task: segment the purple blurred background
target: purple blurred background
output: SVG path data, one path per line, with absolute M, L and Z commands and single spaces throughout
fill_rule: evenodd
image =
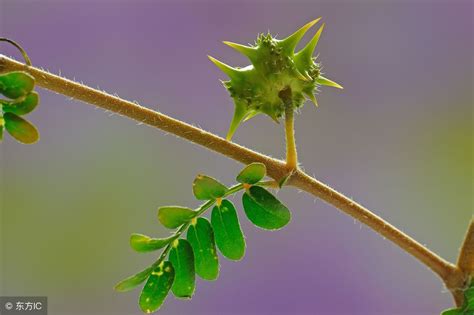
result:
M 319 97 L 319 109 L 307 102 L 296 122 L 298 149 L 304 169 L 377 213 L 450 261 L 454 261 L 473 209 L 473 5 L 471 1 L 173 1 L 34 1 L 0 0 L 0 34 L 22 43 L 35 65 L 94 86 L 224 136 L 232 115 L 233 104 L 218 80 L 226 77 L 206 59 L 208 54 L 230 64 L 244 66 L 247 61 L 220 41 L 253 42 L 257 34 L 268 30 L 282 38 L 319 15 L 327 25 L 317 48 L 326 73 L 346 88 L 342 91 L 324 87 Z M 140 314 L 137 305 L 139 290 L 123 294 L 111 290 L 116 281 L 149 265 L 156 255 L 138 255 L 127 246 L 132 231 L 161 237 L 169 233 L 156 222 L 156 207 L 174 203 L 195 207 L 190 184 L 197 173 L 204 172 L 230 185 L 242 165 L 177 138 L 41 89 L 42 104 L 30 117 L 42 133 L 40 143 L 32 146 L 22 146 L 7 138 L 0 148 L 1 184 L 1 295 L 47 295 L 51 314 Z M 170 295 L 159 314 L 331 314 L 429 315 L 452 306 L 451 296 L 432 272 L 387 240 L 324 203 L 296 190 L 284 189 L 278 195 L 293 211 L 292 223 L 278 233 L 257 230 L 240 215 L 248 245 L 246 257 L 239 263 L 222 260 L 221 275 L 215 283 L 198 280 L 196 295 L 189 301 L 179 301 Z M 284 157 L 283 129 L 266 117 L 260 116 L 245 123 L 237 132 L 234 141 L 276 157 Z M 18 53 L 3 44 L 0 52 L 19 58 Z M 314 27 L 302 42 L 306 42 L 316 31 Z

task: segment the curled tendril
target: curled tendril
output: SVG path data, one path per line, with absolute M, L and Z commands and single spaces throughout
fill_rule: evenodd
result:
M 31 60 L 25 50 L 16 42 L 10 39 L 6 38 L 0 37 L 0 41 L 6 42 L 12 45 L 18 49 L 21 53 L 25 61 L 25 64 L 29 66 L 32 66 Z

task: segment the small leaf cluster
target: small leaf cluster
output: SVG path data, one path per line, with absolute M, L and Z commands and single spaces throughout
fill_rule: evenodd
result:
M 209 56 L 210 60 L 228 76 L 231 80 L 222 82 L 234 100 L 235 110 L 227 136 L 228 141 L 242 122 L 262 113 L 267 115 L 277 122 L 282 117 L 286 107 L 296 110 L 302 106 L 307 98 L 317 106 L 317 101 L 315 95 L 320 85 L 342 88 L 339 84 L 327 78 L 322 75 L 322 67 L 313 55 L 314 51 L 324 27 L 324 23 L 305 47 L 299 51 L 295 52 L 296 47 L 308 29 L 318 22 L 319 18 L 308 23 L 287 38 L 280 40 L 275 38 L 270 34 L 259 34 L 254 46 L 247 46 L 227 41 L 223 42 L 249 58 L 251 65 L 243 68 L 232 67 L 214 58 Z
M 22 117 L 30 113 L 36 108 L 39 103 L 39 94 L 33 91 L 35 84 L 35 79 L 29 74 L 23 71 L 12 71 L 0 75 L 0 95 L 3 95 L 7 99 L 0 98 L 0 143 L 3 139 L 3 132 L 5 128 L 11 136 L 21 143 L 28 144 L 35 143 L 39 138 L 39 134 L 35 126 Z M 27 65 L 31 66 L 31 61 L 24 49 L 17 43 L 7 38 L 1 37 L 0 42 L 5 42 L 10 44 L 17 48 L 22 54 Z
M 39 134 L 35 126 L 21 116 L 31 113 L 37 106 L 39 102 L 39 96 L 37 92 L 33 91 L 35 83 L 35 79 L 27 73 L 22 71 L 15 71 L 0 75 L 0 93 L 8 99 L 0 99 L 0 142 L 3 138 L 3 130 L 6 129 L 10 135 L 18 141 L 25 144 L 31 144 L 36 142 L 39 138 Z
M 163 249 L 162 253 L 155 262 L 144 270 L 123 280 L 116 285 L 115 289 L 119 291 L 128 291 L 145 282 L 139 300 L 139 306 L 144 313 L 151 313 L 158 310 L 163 303 L 170 290 L 176 298 L 190 299 L 193 295 L 196 285 L 196 275 L 205 280 L 211 281 L 217 279 L 219 274 L 219 261 L 217 250 L 228 259 L 236 261 L 240 260 L 244 257 L 246 249 L 245 238 L 240 225 L 235 205 L 227 198 L 243 189 L 242 202 L 244 211 L 248 219 L 258 227 L 268 230 L 277 230 L 288 224 L 291 218 L 290 210 L 265 188 L 270 182 L 262 181 L 266 175 L 266 167 L 260 163 L 252 163 L 244 168 L 236 178 L 238 184 L 231 187 L 227 187 L 213 178 L 205 175 L 198 175 L 193 183 L 193 193 L 197 200 L 206 201 L 196 209 L 179 206 L 166 206 L 158 208 L 158 221 L 165 227 L 176 231 L 168 238 L 154 238 L 141 234 L 132 234 L 130 240 L 131 247 L 138 252 L 149 252 Z M 210 219 L 201 216 L 212 207 Z
M 474 315 L 474 280 L 472 280 L 470 285 L 464 292 L 464 302 L 462 306 L 458 308 L 455 308 L 447 310 L 442 312 L 441 315 Z

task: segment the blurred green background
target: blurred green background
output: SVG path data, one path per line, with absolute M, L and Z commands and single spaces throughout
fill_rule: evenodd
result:
M 319 15 L 327 25 L 317 48 L 326 73 L 346 87 L 341 91 L 324 87 L 318 98 L 320 107 L 307 103 L 295 121 L 300 160 L 305 170 L 364 205 L 450 261 L 454 261 L 473 210 L 473 4 L 469 1 L 188 1 L 0 1 L 0 34 L 22 43 L 35 65 L 94 86 L 217 133 L 224 136 L 233 112 L 233 104 L 218 79 L 226 79 L 207 59 L 207 53 L 233 65 L 246 65 L 247 60 L 221 43 L 222 39 L 243 43 L 253 42 L 259 32 L 270 31 L 282 38 Z M 157 255 L 133 253 L 127 242 L 132 231 L 162 237 L 169 233 L 156 222 L 157 206 L 172 204 L 198 206 L 191 193 L 191 183 L 197 173 L 206 173 L 230 185 L 242 165 L 165 133 L 41 89 L 42 104 L 30 117 L 42 133 L 40 143 L 31 146 L 19 145 L 8 137 L 0 146 L 1 250 L 1 295 L 48 295 L 50 314 L 140 314 L 136 303 L 139 291 L 118 294 L 111 289 L 118 280 L 150 264 Z M 309 195 L 286 188 L 277 194 L 293 211 L 293 220 L 286 229 L 276 232 L 259 231 L 240 216 L 248 245 L 245 260 L 237 263 L 222 260 L 221 274 L 217 282 L 198 281 L 196 294 L 191 301 L 179 301 L 169 296 L 160 314 L 355 314 L 412 315 L 434 314 L 452 305 L 451 296 L 432 272 L 390 242 L 331 207 Z M 234 141 L 278 158 L 284 156 L 284 130 L 264 116 L 252 119 L 238 129 Z M 19 58 L 18 53 L 3 44 L 0 52 Z M 317 29 L 312 29 L 302 42 L 306 42 Z

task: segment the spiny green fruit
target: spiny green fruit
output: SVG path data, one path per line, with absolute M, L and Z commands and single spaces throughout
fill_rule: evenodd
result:
M 268 34 L 259 34 L 254 46 L 248 46 L 224 41 L 225 44 L 235 49 L 250 59 L 252 64 L 244 68 L 232 67 L 209 56 L 210 60 L 224 72 L 231 80 L 222 82 L 234 100 L 235 108 L 234 115 L 226 138 L 230 140 L 240 123 L 260 113 L 268 115 L 276 122 L 283 116 L 286 106 L 295 110 L 303 105 L 306 99 L 311 100 L 317 107 L 317 102 L 314 95 L 318 90 L 318 85 L 324 85 L 342 88 L 338 83 L 321 76 L 321 66 L 313 55 L 316 46 L 325 24 L 323 24 L 309 43 L 301 50 L 295 53 L 295 48 L 308 29 L 318 22 L 320 18 L 308 23 L 287 38 L 279 40 Z

